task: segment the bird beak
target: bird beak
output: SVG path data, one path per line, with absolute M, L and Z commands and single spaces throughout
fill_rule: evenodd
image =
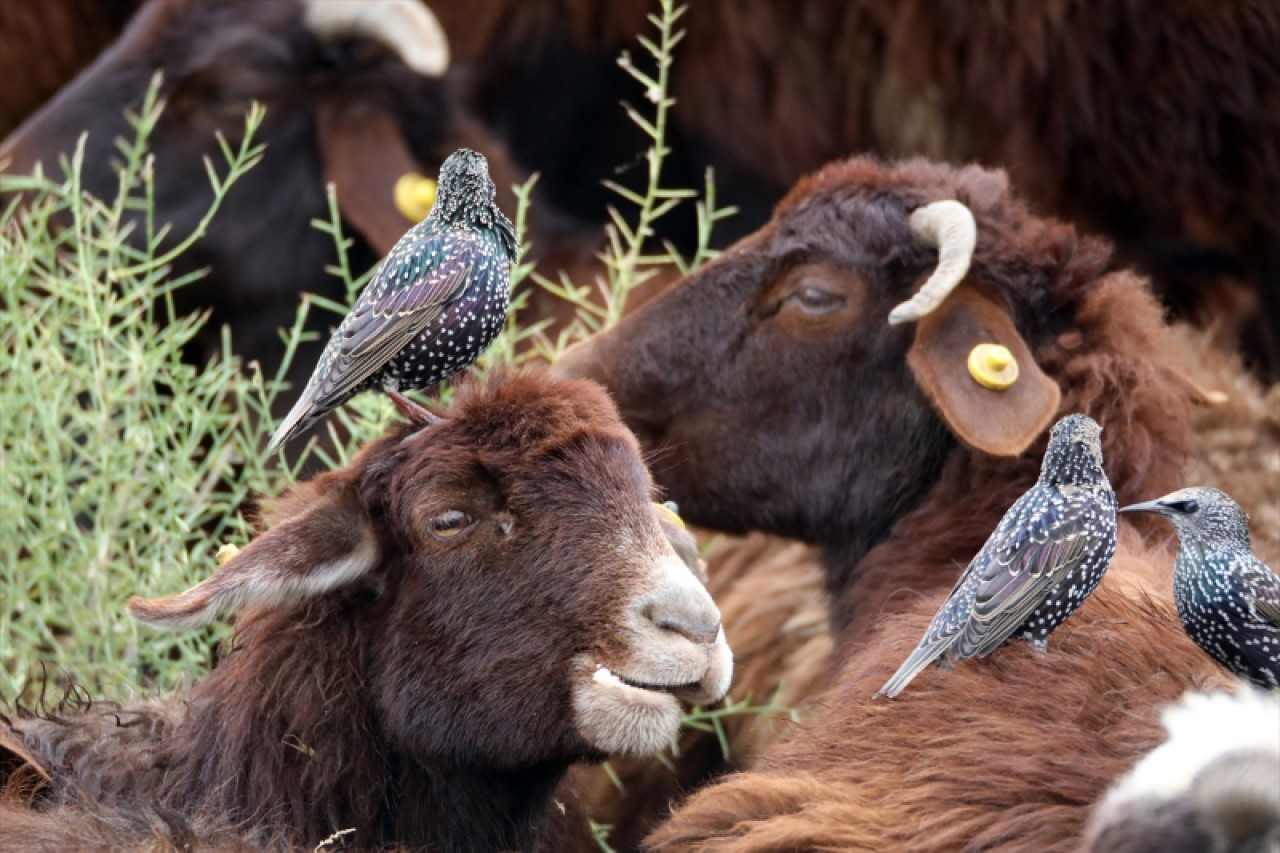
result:
M 1167 515 L 1167 509 L 1159 499 L 1130 505 L 1119 509 L 1120 513 L 1135 512 L 1147 512 L 1164 515 Z

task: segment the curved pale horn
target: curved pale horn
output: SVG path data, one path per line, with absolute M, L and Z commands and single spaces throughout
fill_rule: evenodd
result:
M 916 321 L 936 309 L 967 273 L 976 242 L 976 223 L 969 208 L 958 201 L 946 200 L 932 203 L 916 209 L 910 215 L 909 224 L 913 234 L 923 243 L 938 249 L 938 264 L 932 275 L 909 300 L 896 306 L 889 315 L 889 323 L 893 325 Z
M 344 36 L 364 36 L 385 43 L 413 70 L 425 76 L 440 77 L 449 67 L 449 52 L 447 38 L 437 18 L 421 0 L 304 0 L 304 19 L 308 27 L 322 40 L 330 40 Z

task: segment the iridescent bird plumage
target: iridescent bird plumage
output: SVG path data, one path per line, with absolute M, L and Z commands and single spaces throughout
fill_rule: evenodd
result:
M 1228 494 L 1211 487 L 1187 487 L 1155 500 L 1125 507 L 1120 511 L 1157 513 L 1172 522 L 1180 539 L 1173 581 L 1175 605 L 1186 634 L 1203 650 L 1231 672 L 1265 688 L 1280 688 L 1280 577 L 1252 553 L 1247 514 Z
M 271 438 L 268 452 L 311 426 L 358 393 L 369 388 L 397 391 L 428 389 L 471 365 L 503 329 L 510 300 L 510 267 L 516 256 L 515 228 L 494 202 L 496 192 L 483 154 L 460 148 L 441 166 L 436 200 L 428 217 L 410 229 L 392 248 L 326 347 L 302 395 Z
M 1063 418 L 1053 427 L 1038 482 L 1012 505 L 977 555 L 971 561 L 929 627 L 922 641 L 877 695 L 896 696 L 926 667 L 944 656 L 951 661 L 987 656 L 1013 636 L 1022 636 L 1040 650 L 1047 648 L 1047 638 L 1088 596 L 1101 580 L 1114 555 L 1116 531 L 1116 498 L 1103 468 L 1100 440 L 1101 427 L 1089 417 L 1074 413 Z

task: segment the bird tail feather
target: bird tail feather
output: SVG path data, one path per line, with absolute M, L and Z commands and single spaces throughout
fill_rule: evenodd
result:
M 876 694 L 875 698 L 884 695 L 891 699 L 895 698 L 922 670 L 935 661 L 947 651 L 950 646 L 949 642 L 937 642 L 919 645 L 897 671 Z
M 272 453 L 287 441 L 306 428 L 315 420 L 312 389 L 308 387 L 274 432 L 267 446 L 267 453 Z

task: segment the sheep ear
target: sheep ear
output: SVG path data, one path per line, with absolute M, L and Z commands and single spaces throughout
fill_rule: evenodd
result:
M 395 118 L 375 105 L 350 101 L 331 96 L 320 100 L 317 112 L 318 145 L 324 162 L 325 181 L 335 185 L 339 209 L 344 219 L 364 237 L 379 254 L 386 254 L 413 223 L 395 204 L 396 183 L 402 176 L 421 171 L 406 142 Z
M 654 508 L 661 531 L 679 558 L 699 580 L 705 586 L 708 582 L 707 564 L 700 555 L 699 544 L 695 536 L 688 530 L 674 505 L 654 502 Z
M 1018 457 L 1043 431 L 1056 415 L 1061 395 L 1058 386 L 1040 369 L 1005 309 L 971 286 L 956 288 L 937 309 L 920 319 L 907 359 L 916 379 L 953 433 L 968 446 L 993 456 Z M 973 351 L 983 343 L 1004 346 L 1012 357 L 1012 366 L 991 375 L 985 373 L 980 362 L 971 367 L 971 355 L 978 360 L 986 350 Z
M 331 493 L 316 498 L 307 509 L 257 537 L 205 580 L 181 594 L 154 599 L 132 598 L 128 604 L 130 614 L 141 622 L 171 630 L 182 630 L 204 625 L 223 612 L 235 611 L 252 604 L 280 604 L 301 602 L 348 583 L 366 574 L 378 560 L 376 540 L 369 520 L 350 498 Z

